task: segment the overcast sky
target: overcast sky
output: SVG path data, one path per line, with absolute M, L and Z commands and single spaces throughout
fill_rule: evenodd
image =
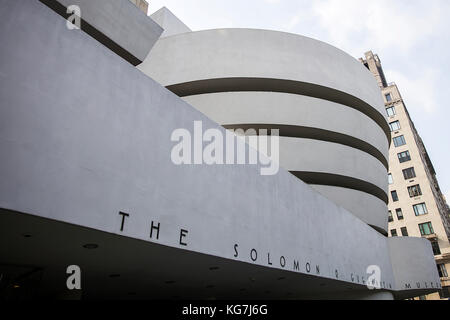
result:
M 447 103 L 450 99 L 450 69 L 449 65 L 450 51 L 450 0 L 381 0 L 373 1 L 351 0 L 148 0 L 150 4 L 149 14 L 165 6 L 173 12 L 194 31 L 206 29 L 234 27 L 268 29 L 296 33 L 327 42 L 347 52 L 355 58 L 363 57 L 365 52 L 372 50 L 380 56 L 388 81 L 397 83 L 414 122 L 426 146 L 436 170 L 442 190 L 450 203 L 450 108 Z

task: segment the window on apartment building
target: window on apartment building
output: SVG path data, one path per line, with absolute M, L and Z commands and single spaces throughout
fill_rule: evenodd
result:
M 416 216 L 420 216 L 428 214 L 428 212 L 427 207 L 425 203 L 421 203 L 421 204 L 414 205 L 413 208 Z
M 399 147 L 405 145 L 406 143 L 406 141 L 403 135 L 398 137 L 393 138 L 393 140 L 395 147 Z
M 388 221 L 389 223 L 394 221 L 392 213 L 393 212 L 389 210 L 388 219 Z
M 392 174 L 388 174 L 388 181 L 389 185 L 392 185 L 394 182 Z
M 395 202 L 399 201 L 399 199 L 397 191 L 392 191 L 391 194 L 393 201 Z
M 393 121 L 395 122 L 391 122 L 389 125 L 392 132 L 395 131 L 397 131 L 401 129 L 401 126 L 399 121 Z
M 441 252 L 440 247 L 438 241 L 433 241 L 431 242 L 432 246 L 433 252 L 435 256 L 441 255 Z
M 402 227 L 401 230 L 402 236 L 407 237 L 409 236 L 408 232 L 407 227 Z
M 450 287 L 443 287 L 439 292 L 441 300 L 442 299 L 446 299 L 450 298 Z
M 391 93 L 389 93 L 385 95 L 385 97 L 387 102 L 391 102 L 392 101 L 392 97 Z
M 413 167 L 403 170 L 403 173 L 405 180 L 409 180 L 415 178 L 416 176 L 415 170 L 414 167 Z
M 395 229 L 391 230 L 391 236 L 393 237 L 397 237 L 398 236 L 397 231 L 398 230 Z
M 411 157 L 409 151 L 405 151 L 405 152 L 398 153 L 398 158 L 400 162 L 400 163 L 404 163 L 410 161 L 411 159 Z
M 439 264 L 438 266 L 437 264 L 438 270 L 438 271 L 440 278 L 446 278 L 448 277 L 448 273 L 445 265 L 443 264 Z
M 411 198 L 418 197 L 422 195 L 422 191 L 421 190 L 420 185 L 416 185 L 414 186 L 408 187 L 408 191 Z
M 425 236 L 434 234 L 434 230 L 433 229 L 432 224 L 431 222 L 427 222 L 429 223 L 419 224 L 419 228 L 422 236 Z
M 386 110 L 388 117 L 392 117 L 396 115 L 396 110 L 395 106 L 393 106 L 386 109 Z
M 403 220 L 404 218 L 402 211 L 402 209 L 396 209 L 396 213 L 398 220 Z

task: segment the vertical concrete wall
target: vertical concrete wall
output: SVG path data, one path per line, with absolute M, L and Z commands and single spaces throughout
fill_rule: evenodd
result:
M 224 258 L 232 261 L 312 276 L 317 280 L 332 279 L 339 282 L 344 290 L 350 283 L 366 291 L 363 278 L 367 279 L 367 266 L 377 265 L 383 270 L 379 284 L 389 291 L 404 290 L 397 286 L 387 239 L 349 212 L 330 201 L 283 169 L 275 176 L 260 176 L 261 166 L 177 166 L 169 158 L 175 144 L 169 140 L 173 131 L 180 128 L 192 129 L 194 121 L 202 121 L 204 129 L 215 128 L 226 134 L 224 129 L 175 95 L 81 31 L 67 30 L 65 20 L 37 1 L 14 1 L 0 0 L 0 37 L 3 47 L 0 53 L 0 170 L 0 208 L 37 216 L 193 252 Z M 439 280 L 425 263 L 401 270 L 417 281 L 435 282 Z M 160 222 L 166 230 L 159 239 L 149 238 L 150 221 Z M 419 246 L 415 258 L 428 260 L 430 247 Z M 262 257 L 268 252 L 281 263 L 270 264 Z M 123 229 L 121 211 L 130 213 L 131 218 Z M 186 245 L 180 241 L 180 230 L 186 230 Z M 320 272 L 312 274 L 307 265 L 319 267 Z M 259 258 L 253 259 L 255 251 L 260 252 Z M 304 267 L 296 269 L 295 262 Z M 401 241 L 395 244 L 401 250 Z

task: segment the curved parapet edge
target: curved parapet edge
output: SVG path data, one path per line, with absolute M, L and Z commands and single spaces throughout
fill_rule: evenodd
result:
M 421 238 L 404 237 L 400 238 L 387 238 L 395 281 L 395 285 L 397 290 L 395 294 L 398 299 L 429 294 L 437 291 L 441 289 L 441 284 L 431 244 L 429 240 Z
M 385 290 L 397 291 L 403 280 L 400 276 L 395 282 L 391 260 L 397 246 L 363 222 L 284 170 L 271 177 L 260 176 L 259 166 L 177 166 L 169 160 L 173 145 L 169 137 L 175 129 L 191 127 L 199 118 L 209 129 L 226 130 L 95 41 L 83 33 L 67 31 L 64 20 L 37 2 L 29 1 L 1 1 L 7 8 L 8 19 L 0 12 L 0 31 L 5 47 L 0 52 L 0 105 L 0 149 L 2 153 L 0 164 L 0 208 L 91 229 L 162 246 L 224 258 L 235 263 L 290 272 L 296 277 L 311 276 L 318 287 L 323 279 L 334 280 L 344 292 L 350 284 L 364 290 L 368 266 L 376 264 L 385 272 L 380 276 Z M 409 270 L 413 281 L 435 281 L 430 246 L 423 244 L 423 254 L 412 256 L 428 260 Z M 153 220 L 169 226 L 158 239 L 149 235 Z M 125 210 L 130 214 L 125 227 L 120 213 Z M 76 75 L 67 60 L 78 64 Z M 413 243 L 399 247 L 402 251 L 414 247 Z M 15 30 L 15 37 L 8 36 L 9 30 Z M 395 261 L 395 270 L 404 265 Z M 425 275 L 415 273 L 425 268 Z M 69 49 L 82 47 L 83 52 Z M 30 23 L 24 25 L 19 17 Z
M 300 95 L 271 92 L 226 92 L 222 93 L 206 94 L 188 96 L 182 98 L 187 102 L 212 119 L 227 128 L 280 129 L 280 136 L 303 138 L 309 138 L 344 144 L 371 154 L 388 167 L 388 142 L 382 129 L 367 116 L 356 110 L 340 104 L 321 99 Z
M 343 104 L 361 111 L 373 119 L 385 132 L 389 139 L 390 134 L 385 115 L 384 104 L 375 80 L 370 72 L 356 60 L 342 51 L 322 42 L 298 35 L 274 31 L 250 29 L 215 29 L 182 34 L 160 39 L 146 59 L 138 68 L 142 71 L 170 89 L 179 96 L 186 96 L 207 93 L 235 91 L 266 91 L 292 93 L 316 97 Z
M 67 13 L 69 7 L 74 5 L 79 7 L 81 16 L 81 29 L 95 39 L 126 60 L 134 65 L 141 64 L 163 32 L 163 29 L 154 21 L 140 10 L 132 3 L 128 0 L 61 0 L 38 0 L 65 18 L 71 15 Z

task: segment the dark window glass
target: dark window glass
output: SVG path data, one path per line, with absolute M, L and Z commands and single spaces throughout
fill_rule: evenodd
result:
M 399 201 L 399 200 L 398 196 L 397 191 L 392 191 L 391 193 L 393 201 L 395 202 Z
M 387 102 L 391 102 L 392 100 L 392 95 L 389 93 L 385 95 L 386 99 Z
M 441 252 L 440 247 L 437 241 L 433 241 L 431 242 L 432 244 L 433 252 L 435 256 L 441 255 Z
M 396 209 L 396 213 L 398 218 L 398 220 L 403 220 L 404 218 L 402 211 L 402 209 Z
M 406 152 L 398 153 L 398 156 L 400 163 L 404 163 L 410 161 L 411 159 L 411 157 L 409 151 L 404 151 Z
M 393 222 L 394 221 L 393 216 L 391 211 L 389 211 L 388 220 L 388 222 Z
M 397 237 L 398 235 L 397 236 L 397 231 L 398 230 L 394 229 L 392 230 L 391 231 L 391 236 L 393 237 Z
M 441 300 L 442 299 L 446 299 L 450 298 L 450 287 L 443 287 L 439 292 Z
M 421 204 L 414 205 L 413 208 L 416 216 L 420 216 L 428 214 L 428 212 L 427 207 L 425 203 L 421 203 Z
M 393 138 L 394 143 L 395 147 L 399 147 L 405 145 L 406 143 L 406 141 L 403 135 L 398 137 Z
M 434 234 L 434 229 L 433 231 L 432 223 L 430 222 L 422 224 L 418 225 L 422 236 L 425 236 Z
M 408 187 L 408 191 L 411 198 L 418 197 L 422 195 L 422 191 L 421 190 L 420 185 L 416 185 L 414 186 Z
M 439 264 L 438 266 L 437 264 L 438 270 L 438 271 L 440 278 L 447 278 L 448 276 L 447 270 L 445 264 Z
M 409 236 L 408 232 L 406 227 L 405 227 L 401 228 L 401 230 L 402 236 L 407 237 Z
M 415 178 L 416 176 L 415 170 L 414 167 L 413 167 L 403 170 L 403 173 L 405 180 L 409 180 Z

